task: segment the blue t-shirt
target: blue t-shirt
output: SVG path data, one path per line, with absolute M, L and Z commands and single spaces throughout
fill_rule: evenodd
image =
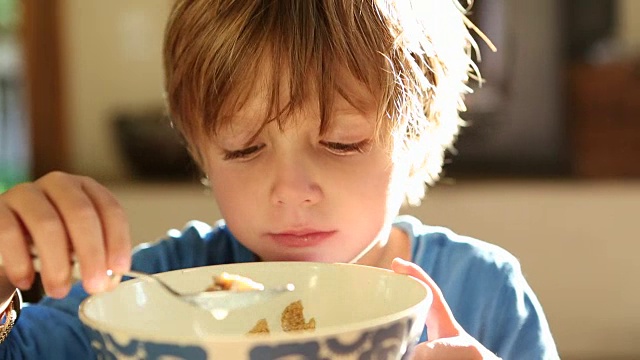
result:
M 503 359 L 559 359 L 556 347 L 540 304 L 521 272 L 518 260 L 505 250 L 482 241 L 458 235 L 445 228 L 428 226 L 411 216 L 399 216 L 393 224 L 407 233 L 412 241 L 412 261 L 421 266 L 440 287 L 456 319 L 470 335 Z M 87 334 L 78 317 L 78 306 L 87 296 L 80 284 L 75 284 L 67 298 L 60 300 L 45 298 L 37 304 L 24 308 L 16 325 L 4 343 L 0 345 L 0 359 L 95 359 Z M 257 256 L 237 241 L 222 221 L 212 227 L 200 222 L 193 221 L 184 230 L 161 241 L 139 246 L 134 250 L 132 268 L 143 272 L 156 273 L 186 268 L 219 264 L 257 261 Z

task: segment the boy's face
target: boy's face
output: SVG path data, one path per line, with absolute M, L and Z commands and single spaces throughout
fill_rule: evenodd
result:
M 231 231 L 244 245 L 266 261 L 301 261 L 348 262 L 356 260 L 366 252 L 380 252 L 389 235 L 390 223 L 399 210 L 403 193 L 399 187 L 406 175 L 406 169 L 392 162 L 392 147 L 374 139 L 376 119 L 375 105 L 372 100 L 365 111 L 358 110 L 340 96 L 336 98 L 328 132 L 319 136 L 320 117 L 316 97 L 286 119 L 284 128 L 279 130 L 277 122 L 271 122 L 259 132 L 253 141 L 248 142 L 259 130 L 266 106 L 266 92 L 258 87 L 232 121 L 232 126 L 221 129 L 216 139 L 199 148 L 204 158 L 203 166 L 222 215 Z M 358 84 L 350 84 L 357 90 Z

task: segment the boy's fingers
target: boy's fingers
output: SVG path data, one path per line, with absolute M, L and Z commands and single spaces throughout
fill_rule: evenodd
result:
M 85 289 L 91 294 L 105 289 L 108 283 L 106 275 L 107 268 L 106 266 L 103 233 L 100 217 L 91 200 L 84 192 L 77 178 L 66 174 L 58 173 L 50 173 L 36 182 L 45 192 L 57 209 L 67 230 L 73 250 L 78 259 Z M 65 254 L 67 264 L 71 260 L 70 251 Z M 41 259 L 44 263 L 44 252 L 40 252 Z
M 103 227 L 106 252 L 106 259 L 108 268 L 113 270 L 117 273 L 125 272 L 129 270 L 131 265 L 131 246 L 130 233 L 127 218 L 122 208 L 114 196 L 103 186 L 91 178 L 82 178 L 82 186 L 86 193 L 93 203 L 101 219 Z
M 40 258 L 42 268 L 41 277 L 45 292 L 54 297 L 64 297 L 68 291 L 70 275 L 68 235 L 60 215 L 51 200 L 33 183 L 19 185 L 4 194 L 5 203 L 17 217 L 17 221 L 24 225 L 27 234 L 18 240 L 23 244 L 16 247 L 22 255 L 27 244 L 29 239 L 40 254 L 47 254 Z M 31 258 L 26 259 L 23 255 L 19 264 L 13 264 L 14 268 L 7 271 L 22 271 L 27 270 L 29 277 L 32 271 Z
M 452 312 L 447 304 L 441 291 L 434 281 L 419 267 L 412 263 L 402 259 L 397 258 L 392 261 L 392 271 L 399 273 L 409 275 L 423 282 L 432 290 L 433 296 L 433 301 L 428 314 L 426 321 L 428 336 L 428 340 L 430 341 L 442 338 L 448 338 L 458 336 L 464 332 L 453 316 Z
M 413 354 L 413 359 L 425 360 L 436 359 L 474 360 L 478 360 L 487 359 L 485 360 L 498 359 L 493 355 L 477 346 L 476 341 L 469 341 L 467 337 L 460 336 L 451 338 L 439 339 L 417 345 Z
M 25 240 L 28 235 L 19 220 L 10 208 L 0 202 L 0 256 L 2 260 L 6 275 L 13 284 L 23 290 L 29 289 L 33 282 L 35 274 L 32 264 L 29 250 Z

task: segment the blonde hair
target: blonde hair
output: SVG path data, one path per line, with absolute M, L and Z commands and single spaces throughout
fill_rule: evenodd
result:
M 463 96 L 468 90 L 466 83 L 473 68 L 471 53 L 473 41 L 465 24 L 464 14 L 453 0 L 271 0 L 176 0 L 166 28 L 164 51 L 165 82 L 167 105 L 174 125 L 185 138 L 194 157 L 200 162 L 197 144 L 208 136 L 212 136 L 229 121 L 232 112 L 242 107 L 255 83 L 257 70 L 266 58 L 273 64 L 270 82 L 269 111 L 261 126 L 276 120 L 281 127 L 286 114 L 297 109 L 304 101 L 310 90 L 315 90 L 319 97 L 321 133 L 327 128 L 336 91 L 354 105 L 358 101 L 341 86 L 339 74 L 345 73 L 363 84 L 378 100 L 380 118 L 379 127 L 390 129 L 401 136 L 404 158 L 411 158 L 411 184 L 405 193 L 409 204 L 419 204 L 425 193 L 426 185 L 435 183 L 440 175 L 446 150 L 453 143 L 461 123 L 459 111 L 464 110 Z M 280 104 L 278 96 L 282 79 L 288 79 L 288 104 Z M 308 82 L 315 75 L 316 82 Z

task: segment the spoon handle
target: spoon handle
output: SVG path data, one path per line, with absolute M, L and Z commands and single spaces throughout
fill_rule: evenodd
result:
M 124 276 L 134 278 L 139 278 L 145 280 L 154 282 L 160 285 L 172 294 L 178 296 L 182 295 L 162 281 L 149 274 L 132 270 L 122 273 L 117 273 L 110 269 L 107 271 L 107 275 L 113 280 L 119 281 Z M 71 276 L 75 279 L 80 279 L 82 278 L 79 264 L 74 255 L 72 258 L 72 267 Z M 40 272 L 42 267 L 41 262 L 35 249 L 36 248 L 31 248 L 32 263 L 36 272 Z
M 132 270 L 119 274 L 114 273 L 112 270 L 107 270 L 107 275 L 113 278 L 117 276 L 120 277 L 126 276 L 124 277 L 138 278 L 140 279 L 154 282 L 160 285 L 165 289 L 172 294 L 176 296 L 181 296 L 183 295 L 168 285 L 164 282 L 150 274 Z
M 73 279 L 81 279 L 81 273 L 80 268 L 78 262 L 74 260 L 71 264 L 72 266 L 71 271 L 71 275 Z M 34 268 L 35 271 L 39 273 L 42 269 L 41 262 L 38 256 L 32 253 L 32 261 Z
M 79 263 L 74 254 L 71 261 L 71 275 L 72 279 L 78 280 L 82 279 Z M 40 273 L 42 268 L 41 262 L 36 249 L 32 246 L 30 250 L 30 254 L 32 259 L 32 263 L 35 271 Z M 140 277 L 145 274 L 132 272 L 125 274 L 120 274 L 116 273 L 111 270 L 107 270 L 107 275 L 113 279 L 120 278 L 121 276 Z

